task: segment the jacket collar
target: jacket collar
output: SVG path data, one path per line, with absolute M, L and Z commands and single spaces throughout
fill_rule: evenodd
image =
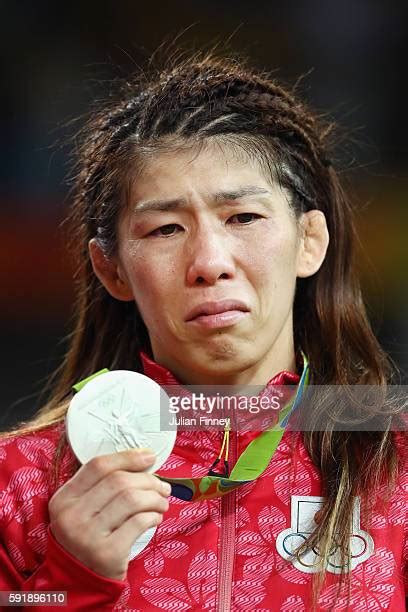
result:
M 141 350 L 140 355 L 144 374 L 154 380 L 161 385 L 180 385 L 179 381 L 177 380 L 170 370 L 159 364 L 147 356 L 148 355 Z M 299 374 L 285 370 L 280 372 L 268 381 L 266 388 L 273 386 L 286 385 L 294 385 L 298 383 L 300 379 Z

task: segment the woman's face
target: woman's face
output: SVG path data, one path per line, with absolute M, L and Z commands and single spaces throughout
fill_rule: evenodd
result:
M 195 156 L 190 152 L 161 155 L 151 162 L 133 184 L 129 206 L 119 222 L 119 248 L 116 263 L 119 276 L 129 292 L 123 299 L 134 299 L 148 331 L 155 360 L 173 371 L 183 383 L 230 382 L 250 382 L 262 384 L 280 369 L 294 367 L 292 311 L 301 250 L 300 227 L 288 203 L 288 194 L 276 184 L 270 184 L 256 164 L 239 159 L 230 152 L 208 146 Z

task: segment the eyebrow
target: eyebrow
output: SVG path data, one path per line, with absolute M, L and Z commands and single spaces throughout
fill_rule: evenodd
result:
M 182 197 L 174 199 L 166 200 L 151 200 L 139 202 L 136 204 L 133 210 L 134 213 L 139 213 L 151 211 L 170 211 L 187 207 L 187 200 Z M 271 192 L 264 188 L 249 185 L 241 187 L 236 190 L 228 191 L 223 191 L 217 192 L 211 195 L 211 200 L 218 202 L 229 200 L 236 200 L 247 196 L 271 194 Z

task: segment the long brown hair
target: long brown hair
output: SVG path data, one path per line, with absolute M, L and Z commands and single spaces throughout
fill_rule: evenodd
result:
M 178 60 L 163 69 L 140 74 L 124 85 L 117 97 L 92 114 L 81 135 L 72 206 L 68 225 L 76 261 L 76 319 L 69 350 L 57 376 L 57 383 L 50 401 L 31 422 L 20 428 L 19 432 L 31 431 L 63 420 L 67 405 L 66 398 L 73 384 L 100 369 L 142 369 L 138 361 L 140 348 L 151 353 L 147 331 L 134 303 L 118 301 L 110 296 L 94 275 L 88 255 L 88 241 L 96 236 L 108 256 L 117 250 L 116 230 L 119 212 L 126 206 L 130 178 L 153 155 L 164 148 L 199 145 L 211 138 L 242 150 L 260 163 L 289 190 L 294 214 L 313 209 L 324 211 L 331 241 L 320 272 L 309 278 L 298 280 L 294 308 L 295 343 L 308 356 L 311 366 L 311 379 L 314 384 L 385 385 L 390 373 L 389 363 L 371 329 L 366 314 L 356 270 L 356 236 L 352 207 L 343 190 L 330 156 L 333 126 L 315 115 L 291 93 L 265 73 L 253 69 L 241 58 L 221 58 L 212 53 L 202 53 Z M 381 473 L 390 484 L 396 474 L 397 454 L 390 431 L 365 433 L 328 430 L 303 433 L 307 449 L 321 473 L 325 498 L 321 522 L 308 544 L 318 544 L 323 556 L 327 556 L 333 534 L 340 534 L 341 551 L 347 557 L 353 496 L 371 493 Z

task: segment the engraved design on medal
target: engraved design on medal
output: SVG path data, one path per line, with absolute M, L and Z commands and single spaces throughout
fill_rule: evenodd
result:
M 88 409 L 87 414 L 96 419 L 104 423 L 105 427 L 102 431 L 104 440 L 109 439 L 113 442 L 114 451 L 119 451 L 131 448 L 140 448 L 149 446 L 149 442 L 144 433 L 137 419 L 135 419 L 135 412 L 139 409 L 138 413 L 140 416 L 140 407 L 138 403 L 127 399 L 123 388 L 120 403 L 116 405 L 115 396 L 103 397 L 98 403 L 97 409 L 98 413 Z M 89 435 L 91 440 L 101 442 L 101 432 Z M 110 414 L 104 417 L 100 416 L 103 412 L 100 408 L 106 409 L 112 406 Z
M 125 412 L 121 412 L 122 402 L 120 406 L 121 407 L 112 409 L 112 419 L 109 425 L 107 433 L 114 442 L 115 450 L 120 450 L 124 448 L 135 448 L 148 447 L 149 443 L 142 430 L 137 422 L 132 422 L 132 427 L 129 426 L 129 421 L 132 417 L 133 411 L 132 407 L 128 407 Z

